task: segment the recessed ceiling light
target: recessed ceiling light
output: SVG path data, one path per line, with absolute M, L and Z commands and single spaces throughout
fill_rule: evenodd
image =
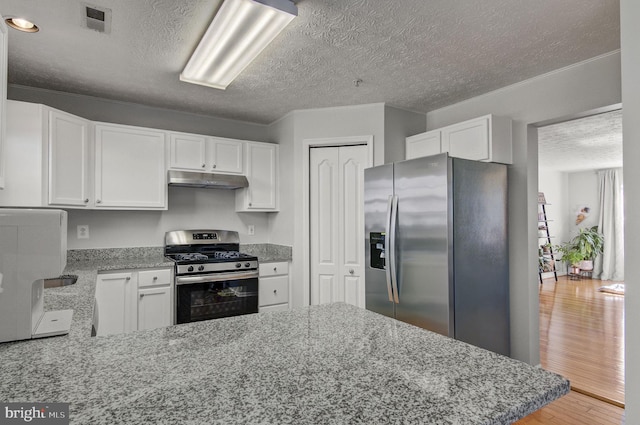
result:
M 7 25 L 14 29 L 24 32 L 34 33 L 39 31 L 39 28 L 32 22 L 25 19 L 19 18 L 8 18 L 4 20 L 7 24 Z

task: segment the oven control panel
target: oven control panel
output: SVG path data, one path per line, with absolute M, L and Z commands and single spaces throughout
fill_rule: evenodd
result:
M 193 240 L 218 240 L 218 234 L 214 232 L 210 232 L 212 233 L 193 233 L 192 236 Z
M 177 265 L 176 274 L 180 275 L 200 273 L 207 273 L 226 272 L 237 271 L 256 270 L 258 267 L 258 261 L 254 260 L 242 260 L 244 261 L 232 262 L 222 262 L 199 264 L 185 264 Z

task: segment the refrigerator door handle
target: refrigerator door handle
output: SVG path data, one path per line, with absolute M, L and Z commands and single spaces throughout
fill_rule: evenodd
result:
M 397 304 L 399 304 L 399 289 L 397 279 L 396 256 L 395 248 L 396 246 L 396 236 L 398 201 L 398 196 L 393 194 L 391 201 L 391 214 L 389 240 L 389 258 L 391 281 L 393 292 L 393 301 Z
M 391 270 L 391 243 L 390 236 L 391 222 L 393 202 L 392 203 L 393 196 L 389 195 L 388 199 L 387 208 L 386 225 L 385 232 L 386 238 L 385 269 L 386 281 L 388 293 L 388 297 L 390 302 L 394 302 L 392 291 Z

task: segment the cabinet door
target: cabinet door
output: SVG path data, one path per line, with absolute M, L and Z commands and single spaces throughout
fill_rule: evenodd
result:
M 489 119 L 487 116 L 482 118 L 471 120 L 442 129 L 442 148 L 443 152 L 449 152 L 451 156 L 466 159 L 482 161 L 490 161 L 490 154 Z
M 210 152 L 210 160 L 207 165 L 210 171 L 242 174 L 243 170 L 243 142 L 238 140 L 219 138 L 210 138 L 208 147 Z
M 169 133 L 170 153 L 170 168 L 175 169 L 198 171 L 203 171 L 207 167 L 206 162 L 206 146 L 207 138 L 204 136 L 181 133 Z
M 246 175 L 249 183 L 249 187 L 245 189 L 236 191 L 237 200 L 236 211 L 277 211 L 278 205 L 278 183 L 277 178 L 278 156 L 278 146 L 274 144 L 247 142 L 245 147 L 246 151 L 245 153 Z
M 7 121 L 4 153 L 6 160 L 6 187 L 0 191 L 0 206 L 7 207 L 43 207 L 47 205 L 46 181 L 47 179 L 46 142 L 43 142 L 43 136 L 47 131 L 45 124 L 46 114 L 42 105 L 8 100 L 6 112 Z
M 135 295 L 136 289 L 133 273 L 112 273 L 97 276 L 96 289 L 95 293 L 97 314 L 94 313 L 94 317 L 97 317 L 97 323 L 94 323 L 97 336 L 123 333 L 135 330 L 137 326 L 136 320 L 136 312 Z
M 49 194 L 48 201 L 49 205 L 74 206 L 89 206 L 89 168 L 90 160 L 89 147 L 89 121 L 60 111 L 50 110 L 48 114 L 49 135 L 48 139 L 49 155 L 49 179 L 48 190 Z
M 171 325 L 171 297 L 170 286 L 163 286 L 163 287 L 139 289 L 138 294 L 138 307 L 137 326 L 138 330 L 154 329 Z
M 271 262 L 267 263 L 259 263 L 259 274 L 260 278 L 264 277 L 273 276 L 284 275 L 288 275 L 289 271 L 288 270 L 288 262 Z
M 406 139 L 406 147 L 405 158 L 410 159 L 442 153 L 441 144 L 441 134 L 440 130 L 436 130 L 408 137 Z
M 289 294 L 288 294 L 289 278 L 287 274 L 283 276 L 261 277 L 259 280 L 259 305 L 264 306 L 288 303 Z
M 3 189 L 5 185 L 5 160 L 4 147 L 5 139 L 6 117 L 7 83 L 8 53 L 8 40 L 7 27 L 1 15 L 0 16 L 0 189 Z
M 95 124 L 96 166 L 95 186 L 96 208 L 126 209 L 166 209 L 167 190 L 165 152 L 165 133 L 161 131 L 135 127 L 106 124 Z

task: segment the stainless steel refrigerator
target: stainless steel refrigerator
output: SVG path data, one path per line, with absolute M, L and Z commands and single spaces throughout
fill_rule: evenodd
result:
M 366 308 L 385 315 L 505 355 L 510 354 L 508 270 L 507 209 L 507 171 L 505 165 L 451 158 L 445 153 L 365 169 L 365 245 L 367 264 L 365 274 Z

